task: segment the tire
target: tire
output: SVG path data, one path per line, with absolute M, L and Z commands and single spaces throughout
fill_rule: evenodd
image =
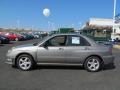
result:
M 99 57 L 95 56 L 91 56 L 87 58 L 84 64 L 85 69 L 90 72 L 95 72 L 99 71 L 102 67 L 101 59 Z
M 0 39 L 0 44 L 2 44 L 2 41 Z
M 20 55 L 17 59 L 17 62 L 16 63 L 18 68 L 24 71 L 27 71 L 32 69 L 34 65 L 34 63 L 33 59 L 30 55 L 24 54 Z

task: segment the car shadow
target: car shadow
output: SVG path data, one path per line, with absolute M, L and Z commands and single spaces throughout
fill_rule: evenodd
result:
M 112 70 L 116 68 L 114 64 L 114 63 L 106 65 L 105 65 L 103 69 L 104 70 Z
M 84 70 L 84 68 L 80 66 L 41 66 L 39 65 L 35 67 L 34 70 L 47 69 L 60 69 L 58 70 L 62 69 L 63 71 L 63 69 L 66 70 Z
M 1 44 L 0 43 L 0 47 L 5 45 Z
M 38 65 L 32 70 L 36 70 L 47 69 L 53 69 L 64 70 L 62 69 L 67 70 L 85 70 L 84 67 L 80 66 L 42 66 Z M 114 64 L 108 64 L 110 65 L 105 65 L 103 69 L 102 68 L 103 71 L 108 70 L 112 70 L 116 68 Z

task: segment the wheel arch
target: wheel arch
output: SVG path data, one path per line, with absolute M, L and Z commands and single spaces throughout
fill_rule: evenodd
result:
M 19 53 L 15 58 L 14 64 L 16 67 L 18 57 L 21 55 L 23 55 L 23 54 L 31 56 L 31 57 L 33 60 L 35 64 L 35 60 L 33 56 L 29 53 L 23 52 L 24 53 Z
M 99 55 L 93 54 L 95 55 L 88 55 L 90 56 L 86 57 L 84 63 L 83 61 L 83 66 L 85 64 L 86 60 L 90 57 L 94 56 L 99 58 L 102 64 L 104 63 L 103 58 Z

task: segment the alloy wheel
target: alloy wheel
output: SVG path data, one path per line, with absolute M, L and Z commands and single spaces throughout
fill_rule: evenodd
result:
M 87 70 L 91 72 L 95 72 L 100 70 L 102 66 L 101 64 L 101 60 L 97 57 L 96 56 L 92 56 L 90 57 L 86 60 L 86 61 L 84 65 Z
M 97 59 L 92 58 L 92 59 L 89 60 L 87 64 L 87 66 L 90 70 L 94 71 L 98 69 L 99 67 L 99 63 Z
M 22 54 L 24 55 L 20 55 L 17 60 L 17 64 L 18 68 L 19 68 L 24 71 L 31 70 L 29 69 L 33 68 L 34 64 L 34 62 L 31 56 L 30 55 Z

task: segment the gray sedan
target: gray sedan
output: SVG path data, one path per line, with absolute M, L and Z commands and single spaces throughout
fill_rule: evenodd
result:
M 103 68 L 103 65 L 109 64 L 113 63 L 114 58 L 112 54 L 112 47 L 98 44 L 94 41 L 86 36 L 74 34 L 58 34 L 56 35 L 48 36 L 46 37 L 38 43 L 31 44 L 27 45 L 23 45 L 11 48 L 12 49 L 8 50 L 6 63 L 11 64 L 13 65 L 11 66 L 16 66 L 20 69 L 26 71 L 31 69 L 36 65 L 49 65 L 72 66 L 82 66 L 87 70 L 91 72 L 95 72 L 98 71 Z

